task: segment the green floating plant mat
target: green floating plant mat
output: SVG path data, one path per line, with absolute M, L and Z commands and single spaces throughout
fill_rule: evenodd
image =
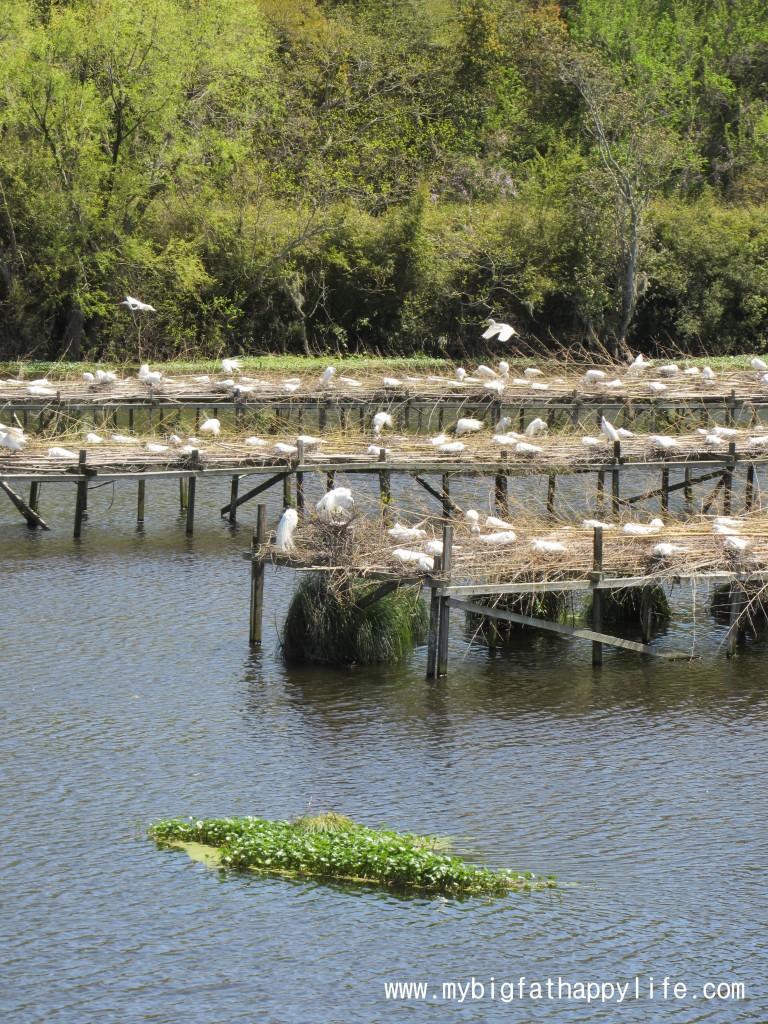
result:
M 529 872 L 497 870 L 467 863 L 445 852 L 446 840 L 361 826 L 342 816 L 332 812 L 314 817 L 303 817 L 294 822 L 265 820 L 252 817 L 201 820 L 197 819 L 159 821 L 150 826 L 148 836 L 160 846 L 182 849 L 195 860 L 223 870 L 260 872 L 337 881 L 376 884 L 399 890 L 452 895 L 501 895 L 513 891 L 530 891 L 556 887 L 554 876 L 539 877 Z

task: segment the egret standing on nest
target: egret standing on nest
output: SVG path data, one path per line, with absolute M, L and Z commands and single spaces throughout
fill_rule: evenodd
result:
M 336 487 L 326 492 L 316 505 L 318 516 L 328 522 L 338 521 L 352 509 L 354 501 L 350 488 L 344 487 Z
M 295 508 L 287 508 L 283 514 L 277 528 L 275 540 L 275 546 L 278 551 L 286 553 L 294 549 L 293 534 L 297 527 L 298 523 L 298 514 Z

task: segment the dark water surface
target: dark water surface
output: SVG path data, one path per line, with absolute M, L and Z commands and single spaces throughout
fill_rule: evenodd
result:
M 71 504 L 45 493 L 42 510 L 57 526 L 51 534 L 30 534 L 9 504 L 0 506 L 2 705 L 0 780 L 4 826 L 0 1009 L 11 1024 L 306 1022 L 468 1021 L 761 1022 L 768 1020 L 766 913 L 768 642 L 747 644 L 733 663 L 722 654 L 723 631 L 701 610 L 705 597 L 680 591 L 673 597 L 681 619 L 658 643 L 669 648 L 697 644 L 700 661 L 665 663 L 609 651 L 601 672 L 591 670 L 589 645 L 544 635 L 529 636 L 512 652 L 491 655 L 455 622 L 448 679 L 427 684 L 423 649 L 403 667 L 344 671 L 286 668 L 276 654 L 275 636 L 293 583 L 288 572 L 268 573 L 265 646 L 256 652 L 247 645 L 247 527 L 231 532 L 217 517 L 229 494 L 224 481 L 201 488 L 195 538 L 185 539 L 171 484 L 148 486 L 146 529 L 134 531 L 134 489 L 106 488 L 91 495 L 91 518 L 79 545 L 71 539 Z M 167 816 L 298 815 L 310 807 L 339 809 L 364 823 L 456 837 L 457 853 L 491 864 L 556 874 L 565 885 L 559 892 L 488 900 L 398 899 L 385 892 L 266 878 L 219 877 L 178 853 L 160 852 L 143 837 L 149 821 Z M 385 982 L 428 982 L 426 997 L 387 1000 Z M 743 983 L 747 997 L 707 1000 L 704 985 Z M 608 988 L 587 1003 L 578 986 L 630 984 L 622 1003 Z M 459 982 L 455 1001 L 441 986 Z

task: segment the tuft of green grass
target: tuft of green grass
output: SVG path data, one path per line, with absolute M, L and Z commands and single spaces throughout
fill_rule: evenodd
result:
M 420 588 L 403 587 L 373 603 L 361 608 L 358 604 L 376 587 L 356 580 L 342 586 L 332 573 L 308 573 L 302 578 L 291 600 L 281 637 L 281 649 L 286 660 L 299 663 L 343 665 L 401 661 L 426 635 L 429 615 L 421 598 Z
M 355 823 L 341 815 L 320 815 L 325 825 L 332 819 L 333 827 L 307 828 L 307 818 L 296 822 L 270 821 L 253 817 L 242 818 L 170 820 L 156 822 L 148 829 L 148 836 L 160 847 L 190 848 L 198 855 L 201 846 L 218 850 L 216 861 L 224 870 L 261 872 L 378 884 L 396 890 L 459 895 L 503 895 L 512 891 L 529 891 L 557 887 L 554 876 L 538 877 L 532 873 L 493 869 L 468 863 L 438 850 L 439 840 L 384 829 L 376 830 Z

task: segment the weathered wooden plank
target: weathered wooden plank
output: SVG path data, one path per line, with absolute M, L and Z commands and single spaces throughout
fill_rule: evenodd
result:
M 4 480 L 0 480 L 0 487 L 25 519 L 28 525 L 32 528 L 38 527 L 44 530 L 50 529 L 34 508 L 26 504 L 23 500 Z

